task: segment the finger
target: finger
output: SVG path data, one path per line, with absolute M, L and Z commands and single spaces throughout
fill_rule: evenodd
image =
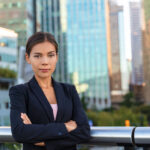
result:
M 21 113 L 21 117 L 24 117 L 23 113 Z
M 29 118 L 25 113 L 24 116 L 27 122 L 30 123 L 31 123 L 31 122 Z
M 23 121 L 24 124 L 29 124 L 25 121 Z
M 26 114 L 25 115 L 25 119 L 29 121 L 30 120 Z
M 26 118 L 24 113 L 21 113 L 21 117 L 23 121 L 24 124 L 30 124 L 30 123 Z
M 21 115 L 21 117 L 23 120 L 27 120 L 25 116 L 26 115 Z
M 45 143 L 43 142 L 39 142 L 41 143 L 36 143 L 33 145 L 41 146 L 45 146 Z
M 73 121 L 71 121 L 67 123 L 71 124 L 74 124 L 76 122 Z
M 26 120 L 24 116 L 22 114 L 21 118 L 24 120 Z
M 23 118 L 23 123 L 28 124 L 30 124 L 30 120 L 29 122 L 23 115 L 22 120 Z
M 74 122 L 74 120 L 70 120 L 70 122 Z
M 21 116 L 24 117 L 25 117 L 24 113 L 21 113 Z

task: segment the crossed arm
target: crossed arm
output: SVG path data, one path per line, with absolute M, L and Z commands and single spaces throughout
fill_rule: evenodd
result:
M 71 120 L 67 122 L 66 121 L 65 125 L 68 132 L 70 132 L 78 127 L 77 126 L 77 125 L 75 121 Z M 29 118 L 26 114 L 27 113 L 21 113 L 21 117 L 23 121 L 24 124 L 32 124 Z M 34 145 L 39 146 L 45 146 L 45 143 L 43 142 L 39 142 L 41 143 L 34 143 Z

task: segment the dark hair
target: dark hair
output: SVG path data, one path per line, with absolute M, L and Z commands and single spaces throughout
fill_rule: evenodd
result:
M 33 47 L 34 46 L 39 43 L 41 43 L 45 41 L 47 41 L 54 45 L 56 50 L 56 53 L 58 53 L 58 45 L 54 37 L 51 33 L 45 32 L 36 32 L 36 33 L 29 37 L 29 38 L 26 44 L 26 52 L 29 56 Z

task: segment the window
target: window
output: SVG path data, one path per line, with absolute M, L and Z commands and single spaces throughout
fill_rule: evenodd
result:
M 12 7 L 12 3 L 9 3 L 8 6 L 10 9 Z
M 19 5 L 16 3 L 12 3 L 12 7 L 17 7 Z
M 3 4 L 1 2 L 0 4 L 0 8 L 3 8 Z
M 9 6 L 7 4 L 3 4 L 3 8 L 7 8 Z
M 9 109 L 9 103 L 7 102 L 5 102 L 5 108 L 8 109 Z
M 21 6 L 21 2 L 18 2 L 17 5 L 19 9 Z

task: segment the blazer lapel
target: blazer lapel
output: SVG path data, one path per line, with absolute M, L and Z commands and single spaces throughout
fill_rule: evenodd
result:
M 35 95 L 37 98 L 37 99 L 41 104 L 44 109 L 46 114 L 51 122 L 55 121 L 54 120 L 53 112 L 52 108 L 49 103 L 45 95 L 44 94 L 44 93 L 36 80 L 35 76 L 33 76 L 33 78 L 29 81 L 30 87 L 33 91 Z M 65 97 L 63 89 L 60 83 L 55 81 L 52 77 L 52 82 L 55 93 L 56 98 L 57 102 L 58 108 L 56 119 L 56 122 L 61 122 L 63 119 L 63 111 L 65 104 L 64 106 L 64 102 L 63 98 Z
M 53 112 L 51 107 L 45 95 L 44 94 L 44 93 L 38 83 L 35 78 L 35 76 L 33 76 L 33 77 L 29 82 L 30 87 L 34 93 L 37 98 L 37 99 L 41 104 L 44 109 L 46 114 L 51 122 L 54 121 Z

